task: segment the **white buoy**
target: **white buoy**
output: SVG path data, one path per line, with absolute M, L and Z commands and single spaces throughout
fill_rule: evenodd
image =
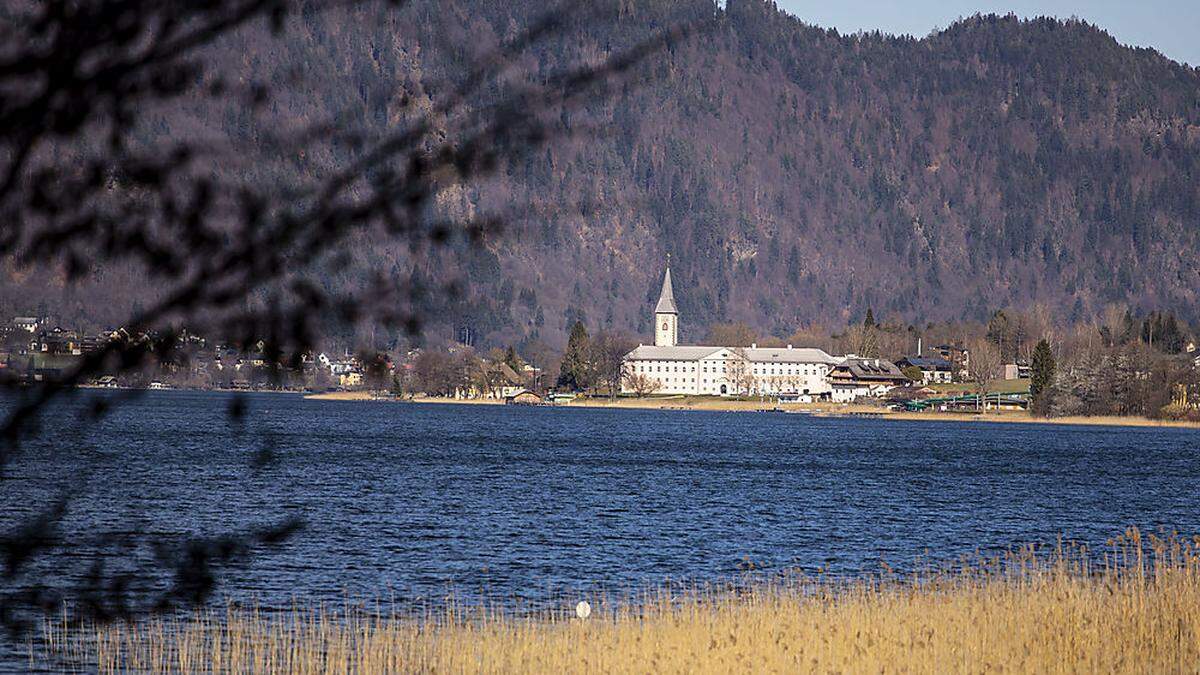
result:
M 575 611 L 579 619 L 587 619 L 591 613 L 591 605 L 586 601 L 580 601 L 576 606 Z

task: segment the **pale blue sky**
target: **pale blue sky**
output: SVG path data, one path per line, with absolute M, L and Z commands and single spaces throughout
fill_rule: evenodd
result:
M 921 37 L 938 28 L 944 28 L 959 17 L 981 13 L 1015 14 L 1025 17 L 1045 15 L 1067 18 L 1077 16 L 1106 30 L 1122 43 L 1155 48 L 1170 58 L 1200 67 L 1200 0 L 1009 0 L 1000 2 L 988 0 L 910 0 L 906 2 L 879 0 L 862 0 L 855 2 L 820 0 L 777 0 L 779 6 L 809 23 L 850 33 L 877 29 L 889 33 L 905 33 Z

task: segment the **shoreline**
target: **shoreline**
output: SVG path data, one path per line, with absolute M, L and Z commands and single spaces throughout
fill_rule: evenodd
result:
M 1052 418 L 1033 417 L 1027 412 L 991 412 L 978 414 L 962 412 L 917 412 L 895 411 L 854 404 L 773 404 L 769 402 L 681 397 L 666 397 L 651 399 L 585 399 L 548 407 L 626 410 L 649 410 L 776 413 L 808 415 L 823 418 L 869 418 L 889 421 L 1059 425 L 1064 426 L 1094 426 L 1111 427 L 1200 429 L 1200 422 L 1169 420 L 1156 420 L 1138 417 L 1102 416 L 1091 417 L 1075 416 Z M 419 404 L 450 405 L 505 405 L 501 400 L 429 398 L 416 398 L 403 401 Z M 305 399 L 326 400 L 392 400 L 388 399 L 373 399 L 369 396 L 352 396 L 361 392 L 339 392 L 335 394 L 306 396 Z
M 603 397 L 577 399 L 568 403 L 544 406 L 556 408 L 591 408 L 596 409 L 731 412 L 751 412 L 806 415 L 823 418 L 869 418 L 889 421 L 1009 424 L 1030 424 L 1140 428 L 1167 428 L 1200 430 L 1200 422 L 1181 420 L 1157 420 L 1139 417 L 1103 416 L 1073 416 L 1053 418 L 1034 417 L 1024 411 L 989 412 L 985 413 L 928 411 L 924 412 L 893 411 L 865 405 L 818 403 L 773 403 L 769 401 L 739 400 L 679 395 L 653 398 L 620 398 L 614 401 Z M 503 406 L 505 402 L 499 399 L 457 399 L 437 397 L 400 398 L 368 391 L 335 391 L 319 393 L 307 393 L 300 391 L 169 388 L 160 391 L 196 391 L 222 393 L 300 395 L 304 400 L 321 401 L 409 403 L 434 405 Z M 123 389 L 91 385 L 78 385 L 78 389 L 119 391 Z

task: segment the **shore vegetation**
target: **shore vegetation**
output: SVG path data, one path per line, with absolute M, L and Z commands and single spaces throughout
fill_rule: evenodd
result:
M 281 613 L 232 608 L 171 619 L 158 618 L 135 624 L 73 625 L 66 619 L 47 622 L 42 652 L 30 656 L 107 672 L 410 672 L 618 672 L 901 672 L 932 673 L 1001 670 L 1017 672 L 1182 672 L 1196 669 L 1200 657 L 1200 538 L 1145 536 L 1131 528 L 1101 553 L 1067 544 L 1046 548 L 1030 547 L 903 576 L 889 571 L 849 580 L 799 575 L 719 589 L 655 592 L 632 602 L 611 603 L 589 597 L 596 609 L 585 619 L 570 605 L 521 617 L 504 611 L 453 607 L 420 617 L 403 617 L 362 609 L 297 608 Z

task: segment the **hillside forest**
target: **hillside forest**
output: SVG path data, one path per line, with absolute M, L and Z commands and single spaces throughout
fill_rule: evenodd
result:
M 545 113 L 563 133 L 530 153 L 512 153 L 490 179 L 439 194 L 438 208 L 451 217 L 502 213 L 506 227 L 482 242 L 422 260 L 361 238 L 346 252 L 355 263 L 323 285 L 356 285 L 374 273 L 423 279 L 451 275 L 461 292 L 451 302 L 431 307 L 423 342 L 446 343 L 466 333 L 477 347 L 546 344 L 561 350 L 574 323 L 635 336 L 650 334 L 650 311 L 669 254 L 685 342 L 701 341 L 712 324 L 744 324 L 761 337 L 782 340 L 805 331 L 830 337 L 861 323 L 869 307 L 882 323 L 923 328 L 955 321 L 986 325 L 999 309 L 1050 318 L 1056 326 L 1098 323 L 1113 306 L 1141 321 L 1161 311 L 1189 323 L 1200 318 L 1200 72 L 1147 49 L 1123 47 L 1100 28 L 1078 21 L 974 15 L 922 39 L 877 34 L 844 35 L 804 23 L 761 0 L 730 0 L 722 9 L 710 0 L 604 0 L 567 18 L 558 32 L 516 55 L 504 78 L 535 80 L 572 63 L 597 61 L 682 22 L 703 28 L 647 56 L 611 88 Z M 252 26 L 224 39 L 210 54 L 231 81 L 261 82 L 272 95 L 259 110 L 220 101 L 175 101 L 142 112 L 136 138 L 148 147 L 174 137 L 210 138 L 229 151 L 219 169 L 252 185 L 291 185 L 325 175 L 351 156 L 352 149 L 330 141 L 311 153 L 275 154 L 270 143 L 272 129 L 331 119 L 343 128 L 382 131 L 425 104 L 546 8 L 525 0 L 418 0 L 396 8 L 368 3 L 335 10 L 301 12 L 277 37 Z M 7 259 L 0 294 L 0 314 L 32 314 L 39 306 L 84 329 L 118 324 L 156 292 L 135 267 L 98 267 L 82 282 L 68 283 L 59 269 L 31 268 Z M 398 339 L 361 326 L 334 338 L 384 348 Z M 490 87 L 470 105 L 487 106 Z

